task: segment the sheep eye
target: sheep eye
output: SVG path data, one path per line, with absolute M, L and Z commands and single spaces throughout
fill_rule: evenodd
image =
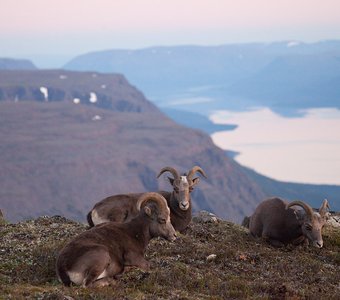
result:
M 174 186 L 174 190 L 177 194 L 179 192 L 179 188 L 175 187 Z
M 312 226 L 308 224 L 306 226 L 306 230 L 311 231 L 312 230 Z
M 194 189 L 195 188 L 190 186 L 189 189 L 189 190 L 191 193 Z
M 164 219 L 158 219 L 158 222 L 161 224 L 165 224 L 166 222 L 166 220 Z

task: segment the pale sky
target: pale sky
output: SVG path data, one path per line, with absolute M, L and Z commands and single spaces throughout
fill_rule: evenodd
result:
M 326 39 L 340 39 L 340 0 L 170 0 L 60 0 L 56 1 L 42 0 L 0 0 L 0 56 L 22 56 L 34 54 L 76 55 L 91 51 L 115 48 L 142 48 L 151 46 L 184 44 L 211 45 L 260 41 L 300 40 L 306 42 L 313 42 Z

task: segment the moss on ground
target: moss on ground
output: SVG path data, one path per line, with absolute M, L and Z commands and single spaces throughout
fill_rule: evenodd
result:
M 153 240 L 149 245 L 146 255 L 151 264 L 151 271 L 147 272 L 135 269 L 122 275 L 111 287 L 86 289 L 79 287 L 66 288 L 58 282 L 55 273 L 55 259 L 60 248 L 70 239 L 86 229 L 85 225 L 67 220 L 61 217 L 42 217 L 35 220 L 14 224 L 0 224 L 0 299 L 340 299 L 340 229 L 329 227 L 324 229 L 324 248 L 320 250 L 309 247 L 297 247 L 289 246 L 278 250 L 261 241 L 253 239 L 244 228 L 224 220 L 216 223 L 192 223 L 185 233 L 180 235 L 177 241 L 170 243 L 160 239 Z

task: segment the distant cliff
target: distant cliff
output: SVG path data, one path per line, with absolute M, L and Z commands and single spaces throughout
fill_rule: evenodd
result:
M 30 61 L 25 59 L 20 59 L 4 58 L 0 58 L 0 70 L 32 70 L 37 69 L 35 65 Z
M 156 179 L 159 170 L 165 166 L 173 166 L 183 173 L 195 165 L 200 165 L 208 175 L 208 180 L 202 179 L 192 196 L 194 209 L 203 209 L 215 212 L 218 216 L 239 222 L 244 215 L 250 214 L 256 205 L 265 195 L 257 184 L 245 175 L 240 166 L 228 158 L 223 151 L 215 146 L 208 135 L 176 124 L 162 113 L 120 75 L 101 74 L 92 72 L 83 73 L 55 70 L 51 71 L 0 72 L 1 79 L 0 88 L 0 187 L 0 206 L 6 218 L 12 221 L 48 214 L 57 214 L 84 221 L 85 215 L 94 203 L 109 195 L 120 193 L 138 191 L 147 191 L 171 188 L 164 177 Z
M 87 105 L 93 107 L 98 107 L 118 111 L 126 111 L 145 112 L 158 111 L 155 106 L 145 99 L 142 93 L 128 83 L 124 76 L 120 75 L 106 74 L 101 74 L 94 72 L 70 72 L 61 70 L 35 71 L 0 71 L 0 101 L 20 102 L 33 100 L 37 102 L 62 102 Z

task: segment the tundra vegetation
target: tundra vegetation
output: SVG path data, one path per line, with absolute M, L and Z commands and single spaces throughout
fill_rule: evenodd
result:
M 275 248 L 261 240 L 255 240 L 244 227 L 225 221 L 214 219 L 201 221 L 195 217 L 187 229 L 185 235 L 180 234 L 174 244 L 161 239 L 154 239 L 150 242 L 145 255 L 151 266 L 148 272 L 136 268 L 122 274 L 114 285 L 98 288 L 66 287 L 58 281 L 55 271 L 56 257 L 60 250 L 77 235 L 88 229 L 86 225 L 55 216 L 56 217 L 44 217 L 15 224 L 1 224 L 0 229 L 0 299 L 340 299 L 340 229 L 325 225 L 323 232 L 324 247 L 320 249 L 309 246 L 291 246 Z

